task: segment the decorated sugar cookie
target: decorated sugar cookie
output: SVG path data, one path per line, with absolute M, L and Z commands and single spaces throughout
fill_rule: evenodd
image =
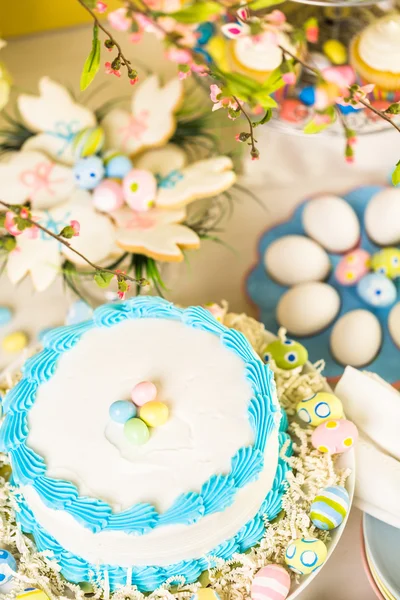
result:
M 118 247 L 133 253 L 140 253 L 155 259 L 168 262 L 183 261 L 182 249 L 194 249 L 199 247 L 200 240 L 197 234 L 187 226 L 180 224 L 185 220 L 186 214 L 185 209 L 175 210 L 165 210 L 154 208 L 146 212 L 137 212 L 125 207 L 112 213 L 117 225 L 116 240 Z
M 138 157 L 135 161 L 135 167 L 139 169 L 144 169 L 150 171 L 158 178 L 160 182 L 167 180 L 171 173 L 181 172 L 187 162 L 186 152 L 174 144 L 167 144 L 166 146 L 147 151 Z
M 94 113 L 88 108 L 77 103 L 66 88 L 47 77 L 43 77 L 39 82 L 39 96 L 23 94 L 18 97 L 17 103 L 20 114 L 27 125 L 38 134 L 26 140 L 25 149 L 42 151 L 58 161 L 72 165 L 75 159 L 73 145 L 75 135 L 82 130 L 96 125 L 96 119 Z
M 75 189 L 75 183 L 71 169 L 55 162 L 42 153 L 35 151 L 14 153 L 8 162 L 0 164 L 0 198 L 10 204 L 22 204 L 29 200 L 34 208 L 45 209 L 67 200 Z
M 157 75 L 152 75 L 141 83 L 132 99 L 131 112 L 120 109 L 113 109 L 107 114 L 102 123 L 106 136 L 106 146 L 123 152 L 129 155 L 135 154 L 148 147 L 160 146 L 168 140 L 175 130 L 176 124 L 174 113 L 181 102 L 183 91 L 182 83 L 176 78 L 169 81 L 165 86 L 161 86 Z

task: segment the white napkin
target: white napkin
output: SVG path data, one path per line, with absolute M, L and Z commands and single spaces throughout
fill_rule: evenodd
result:
M 335 389 L 335 394 L 342 400 L 346 417 L 357 425 L 360 437 L 355 447 L 356 457 L 356 481 L 354 502 L 360 509 L 393 526 L 400 528 L 400 394 L 393 388 L 378 376 L 347 366 Z

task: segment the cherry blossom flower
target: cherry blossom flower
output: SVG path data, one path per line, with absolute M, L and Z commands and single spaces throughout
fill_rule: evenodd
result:
M 107 17 L 110 24 L 115 30 L 120 31 L 127 31 L 130 27 L 131 23 L 131 19 L 127 17 L 127 8 L 120 8 L 116 10 L 109 13 Z
M 345 106 L 350 105 L 354 108 L 360 109 L 365 108 L 364 104 L 359 101 L 362 100 L 369 103 L 367 95 L 373 91 L 375 84 L 366 84 L 368 85 L 360 86 L 354 90 L 351 89 L 351 94 L 346 97 L 340 97 L 337 99 L 337 103 Z
M 96 10 L 99 14 L 103 14 L 107 9 L 107 5 L 105 2 L 99 1 L 96 4 Z
M 106 62 L 105 65 L 105 70 L 106 74 L 112 74 L 118 77 L 121 77 L 121 72 L 118 70 L 112 69 L 112 67 L 111 62 Z
M 296 76 L 294 72 L 293 71 L 289 71 L 289 72 L 283 74 L 282 77 L 283 81 L 288 85 L 294 85 L 296 82 Z
M 15 214 L 11 211 L 7 211 L 5 217 L 4 226 L 7 231 L 13 236 L 17 236 L 23 233 L 23 231 L 18 229 L 18 228 L 15 222 Z
M 278 26 L 280 26 L 286 23 L 286 17 L 284 13 L 282 11 L 275 9 L 264 18 L 267 23 L 272 24 Z
M 237 102 L 230 97 L 224 97 L 222 94 L 222 90 L 215 84 L 210 84 L 210 98 L 214 104 L 212 110 L 213 111 L 219 110 L 221 108 L 230 108 L 237 111 L 238 107 Z
M 70 223 L 70 225 L 74 231 L 74 237 L 79 236 L 80 234 L 80 225 L 79 221 L 75 220 L 71 220 Z

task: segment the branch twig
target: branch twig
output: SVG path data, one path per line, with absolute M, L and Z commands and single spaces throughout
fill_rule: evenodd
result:
M 249 116 L 245 110 L 236 96 L 232 96 L 233 98 L 236 102 L 239 109 L 246 119 L 249 125 L 249 131 L 251 143 L 251 148 L 252 146 L 251 152 L 256 154 L 257 156 L 258 152 L 256 146 L 256 141 L 254 137 L 254 130 L 252 122 Z

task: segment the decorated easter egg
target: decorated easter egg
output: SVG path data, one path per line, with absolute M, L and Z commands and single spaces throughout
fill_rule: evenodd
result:
M 283 294 L 278 302 L 276 316 L 279 324 L 287 329 L 290 334 L 298 336 L 313 335 L 327 327 L 335 319 L 340 307 L 340 300 L 338 292 L 331 286 L 325 283 L 319 282 L 309 282 L 294 286 Z
M 275 564 L 269 564 L 258 571 L 253 580 L 251 587 L 251 600 L 285 600 L 287 597 L 290 589 L 291 581 L 290 576 L 286 569 L 283 566 Z
M 268 362 L 271 357 L 279 369 L 292 369 L 303 366 L 308 361 L 308 353 L 306 348 L 298 342 L 290 339 L 283 340 L 279 339 L 268 344 L 263 351 L 263 355 L 265 362 Z
M 137 410 L 135 405 L 130 401 L 124 400 L 120 400 L 111 404 L 109 411 L 110 418 L 114 421 L 118 423 L 123 424 L 130 419 L 136 416 Z
M 308 118 L 309 114 L 309 110 L 299 99 L 289 98 L 285 98 L 280 104 L 279 111 L 279 115 L 282 120 L 291 123 L 299 123 L 303 122 Z
M 371 259 L 371 266 L 372 270 L 376 272 L 387 276 L 392 279 L 396 278 L 400 276 L 400 251 L 398 248 L 388 247 L 390 248 L 385 248 L 373 255 Z
M 204 587 L 206 588 L 200 588 L 191 596 L 190 600 L 221 600 L 220 596 L 216 591 L 209 587 Z
M 280 238 L 271 243 L 267 249 L 264 256 L 264 264 L 268 273 L 274 280 L 283 285 L 290 286 L 309 281 L 316 281 L 323 280 L 328 274 L 331 267 L 329 257 L 323 248 L 314 241 L 304 236 L 298 235 L 288 235 Z
M 65 321 L 65 325 L 75 325 L 87 320 L 91 319 L 93 315 L 93 310 L 88 303 L 83 300 L 79 299 L 72 303 L 68 310 Z
M 345 46 L 341 42 L 337 40 L 332 39 L 326 41 L 323 45 L 323 49 L 324 53 L 331 62 L 335 65 L 341 65 L 346 63 L 347 59 L 347 51 Z
M 10 552 L 4 549 L 0 549 L 0 585 L 5 584 L 13 578 L 13 574 L 17 569 L 17 564 L 14 557 Z
M 331 195 L 324 195 L 307 202 L 304 208 L 302 216 L 302 220 L 305 231 L 309 236 L 330 252 L 335 253 L 343 253 L 353 248 L 358 242 L 360 235 L 360 225 L 356 214 L 353 208 L 343 199 L 337 196 Z
M 146 403 L 155 400 L 157 393 L 157 388 L 155 384 L 149 381 L 143 381 L 134 386 L 131 393 L 131 397 L 133 402 L 138 406 L 142 406 Z
M 76 159 L 92 156 L 100 152 L 104 144 L 105 135 L 102 127 L 97 126 L 83 129 L 76 134 L 73 140 L 73 151 Z
M 156 401 L 146 402 L 139 410 L 139 415 L 142 420 L 149 426 L 153 427 L 157 427 L 165 424 L 168 419 L 169 414 L 169 410 L 166 404 L 162 402 Z
M 146 211 L 152 206 L 156 197 L 157 189 L 157 183 L 153 174 L 148 171 L 136 169 L 132 169 L 123 179 L 123 189 L 126 202 L 131 208 L 137 211 Z
M 313 538 L 303 538 L 292 541 L 288 546 L 285 555 L 285 561 L 289 568 L 296 573 L 302 575 L 307 575 L 318 569 L 325 562 L 327 555 L 327 549 L 325 545 L 321 540 Z
M 395 344 L 400 348 L 400 301 L 394 305 L 389 314 L 388 321 L 388 326 L 389 332 Z
M 343 416 L 343 407 L 339 398 L 333 394 L 325 392 L 318 392 L 312 396 L 301 401 L 297 405 L 296 410 L 297 414 L 301 420 L 308 424 L 316 427 L 328 419 L 341 419 Z
M 347 313 L 341 316 L 334 325 L 331 333 L 330 344 L 330 348 L 334 357 L 340 364 L 361 367 L 370 363 L 375 357 L 379 351 L 382 339 L 382 333 L 380 323 L 376 316 L 368 310 L 358 309 Z
M 136 418 L 130 418 L 124 425 L 124 434 L 128 441 L 135 445 L 141 445 L 145 444 L 148 440 L 150 436 L 149 430 L 146 424 L 142 419 Z
M 108 213 L 115 211 L 124 204 L 124 199 L 122 187 L 118 182 L 112 179 L 103 179 L 93 191 L 92 198 L 93 203 L 97 210 Z
M 328 420 L 317 427 L 313 432 L 311 440 L 313 446 L 321 452 L 330 454 L 345 453 L 354 445 L 358 438 L 358 430 L 354 423 L 345 419 L 339 420 Z
M 106 177 L 111 178 L 122 179 L 132 170 L 133 166 L 132 162 L 129 157 L 123 154 L 114 151 L 110 151 L 103 156 L 106 173 Z
M 331 530 L 336 528 L 341 525 L 349 510 L 350 500 L 347 490 L 343 486 L 336 485 L 326 487 L 319 492 L 311 505 L 310 516 L 312 522 L 318 529 L 325 530 Z
M 210 312 L 218 322 L 223 323 L 223 320 L 226 313 L 226 308 L 216 303 L 205 303 L 204 308 Z
M 22 351 L 28 344 L 28 337 L 26 333 L 21 331 L 16 331 L 9 334 L 3 338 L 2 343 L 2 348 L 5 352 L 10 353 L 14 353 Z
M 344 255 L 338 264 L 335 270 L 335 278 L 341 285 L 348 286 L 356 284 L 362 277 L 368 273 L 369 267 L 370 255 L 366 250 L 359 248 Z
M 370 306 L 377 307 L 384 307 L 389 306 L 395 302 L 397 295 L 396 287 L 391 279 L 380 273 L 369 273 L 360 280 L 357 285 L 357 292 L 361 299 Z
M 79 159 L 75 164 L 73 168 L 73 173 L 77 186 L 82 189 L 89 190 L 93 190 L 100 182 L 103 179 L 105 172 L 102 159 L 97 156 L 91 156 Z
M 9 307 L 5 306 L 0 306 L 0 326 L 2 326 L 6 325 L 11 321 L 12 317 L 12 311 Z
M 30 587 L 32 588 L 26 588 L 23 592 L 19 592 L 16 596 L 16 600 L 49 600 L 49 598 L 46 593 L 39 589 Z
M 400 241 L 400 189 L 391 187 L 383 189 L 372 197 L 367 206 L 365 212 L 364 219 L 366 230 L 370 238 L 378 245 L 385 246 L 397 245 Z
M 301 90 L 299 94 L 299 98 L 306 106 L 310 106 L 314 105 L 315 101 L 315 88 L 312 86 L 306 86 Z

